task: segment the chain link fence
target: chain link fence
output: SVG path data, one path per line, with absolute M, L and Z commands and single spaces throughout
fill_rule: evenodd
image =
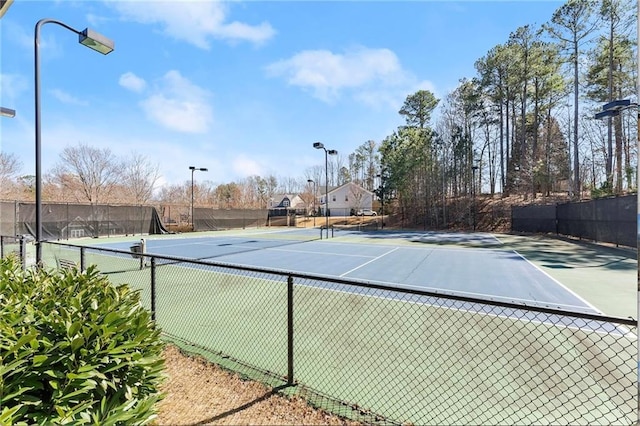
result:
M 309 403 L 350 419 L 375 424 L 634 424 L 637 420 L 637 371 L 636 326 L 634 320 L 585 314 L 406 289 L 347 280 L 163 256 L 141 255 L 125 251 L 45 242 L 43 252 L 46 265 L 94 265 L 115 284 L 127 283 L 141 292 L 144 304 L 152 311 L 167 340 L 255 380 L 277 387 L 283 393 L 305 396 Z
M 109 205 L 58 203 L 47 202 L 42 204 L 42 234 L 44 239 L 50 239 L 54 240 L 104 236 L 123 235 L 162 234 L 167 232 L 162 223 L 154 206 Z M 8 202 L 0 201 L 0 235 L 35 235 L 36 221 L 36 204 L 29 202 Z

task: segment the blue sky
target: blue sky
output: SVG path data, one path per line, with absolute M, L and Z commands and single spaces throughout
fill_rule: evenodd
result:
M 77 43 L 77 35 L 55 24 L 46 24 L 41 29 L 40 53 L 41 61 L 42 164 L 45 174 L 58 160 L 62 148 L 83 143 L 110 150 L 123 158 L 136 151 L 159 165 L 162 184 L 190 181 L 189 166 L 208 167 L 209 173 L 197 177 L 220 185 L 252 175 L 304 178 L 305 169 L 324 164 L 324 155 L 311 147 L 316 140 L 346 156 L 370 138 L 379 142 L 404 122 L 397 112 L 408 94 L 428 88 L 439 98 L 445 97 L 461 79 L 475 76 L 473 63 L 495 45 L 506 42 L 510 33 L 525 24 L 543 25 L 563 2 L 555 1 L 323 1 L 247 1 L 243 2 L 177 1 L 15 1 L 0 22 L 0 105 L 18 111 L 15 119 L 0 118 L 0 149 L 22 160 L 22 174 L 34 174 L 34 26 L 40 18 L 55 18 L 77 29 L 90 28 L 114 40 L 116 50 L 106 57 Z

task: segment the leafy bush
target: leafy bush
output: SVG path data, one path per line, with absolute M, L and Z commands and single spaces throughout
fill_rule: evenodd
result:
M 591 198 L 593 199 L 607 197 L 615 194 L 611 183 L 607 182 L 603 182 L 600 187 L 601 188 L 592 187 L 590 193 L 591 191 Z
M 162 345 L 159 332 L 146 310 L 141 306 L 138 293 L 132 291 L 126 286 L 113 286 L 92 267 L 83 273 L 76 270 L 62 272 L 48 271 L 22 271 L 15 259 L 3 259 L 0 265 L 0 424 L 94 424 L 105 425 L 150 423 L 155 417 L 154 405 L 161 397 L 157 389 L 163 377 Z

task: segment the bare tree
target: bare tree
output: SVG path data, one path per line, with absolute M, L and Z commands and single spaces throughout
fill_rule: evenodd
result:
M 137 204 L 143 204 L 148 202 L 152 197 L 155 186 L 160 176 L 159 170 L 159 166 L 150 162 L 144 155 L 133 152 L 130 159 L 124 166 L 123 181 L 126 190 L 130 195 L 130 199 Z
M 0 152 L 0 197 L 6 197 L 12 195 L 12 190 L 15 186 L 15 178 L 22 168 L 22 164 L 18 158 L 13 154 Z
M 78 200 L 87 201 L 94 204 L 104 201 L 103 198 L 108 198 L 111 192 L 121 178 L 123 169 L 122 165 L 116 157 L 108 148 L 102 149 L 94 148 L 84 143 L 77 146 L 66 146 L 60 156 L 60 160 L 54 167 L 51 175 L 65 190 L 76 191 Z

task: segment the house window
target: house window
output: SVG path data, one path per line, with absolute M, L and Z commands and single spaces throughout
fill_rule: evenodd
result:
M 284 207 L 289 207 L 290 205 L 290 200 L 288 199 L 284 199 L 282 204 L 283 204 Z

